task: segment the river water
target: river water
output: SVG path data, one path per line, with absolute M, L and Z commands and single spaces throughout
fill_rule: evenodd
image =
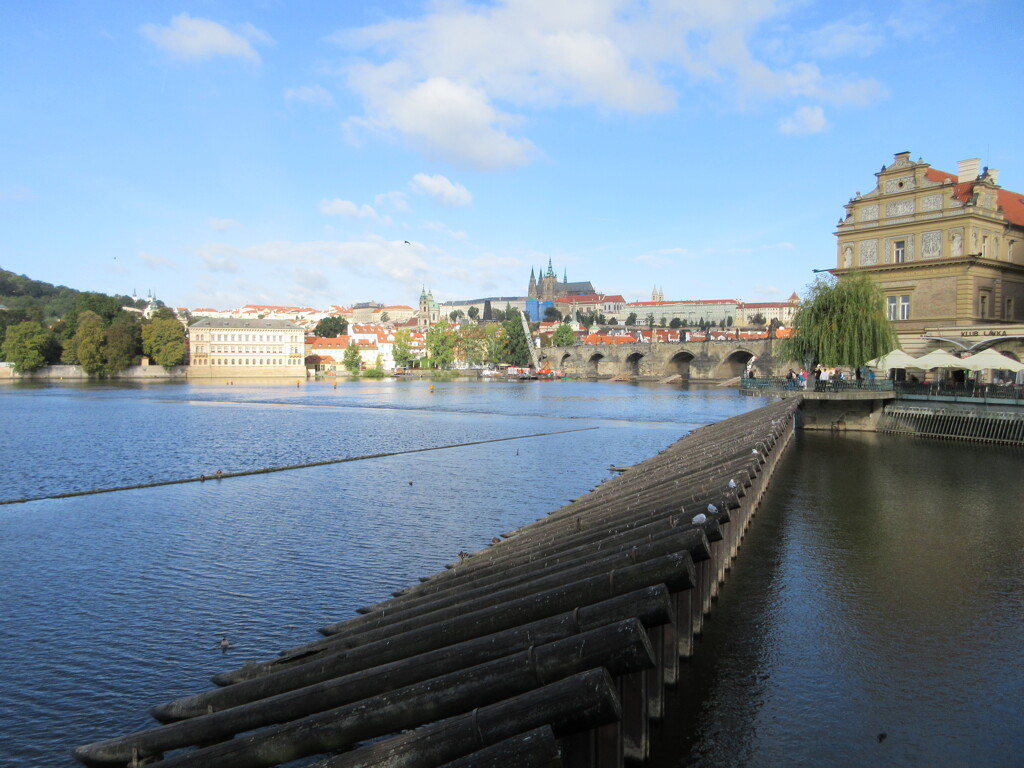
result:
M 69 492 L 401 451 L 416 452 L 269 474 L 0 506 L 0 766 L 72 766 L 70 747 L 153 725 L 146 712 L 154 704 L 208 688 L 210 675 L 314 639 L 316 627 L 339 620 L 453 561 L 459 551 L 480 549 L 495 535 L 540 517 L 611 476 L 607 466 L 641 462 L 696 427 L 757 407 L 765 401 L 724 390 L 565 382 L 438 383 L 385 381 L 289 386 L 278 383 L 0 386 L 0 500 L 44 497 Z M 766 499 L 710 620 L 658 743 L 655 766 L 706 765 L 1017 765 L 1024 740 L 1024 633 L 1020 451 L 957 444 L 862 437 L 802 436 Z M 223 635 L 233 643 L 225 655 L 217 645 Z

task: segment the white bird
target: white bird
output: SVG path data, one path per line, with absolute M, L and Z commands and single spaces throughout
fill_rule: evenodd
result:
M 734 479 L 730 479 L 728 483 L 728 488 L 731 489 L 735 489 L 737 486 L 736 482 Z
M 753 450 L 752 448 L 752 454 L 756 455 L 760 453 L 759 452 L 755 447 Z
M 707 511 L 711 514 L 715 514 L 718 512 L 718 508 L 713 504 L 709 503 L 707 506 Z
M 704 523 L 708 518 L 702 513 L 697 515 L 690 521 L 694 524 L 699 524 Z

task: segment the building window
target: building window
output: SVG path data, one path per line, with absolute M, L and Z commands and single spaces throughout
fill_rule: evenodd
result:
M 906 250 L 906 242 L 903 240 L 894 241 L 893 248 L 893 263 L 904 263 Z
M 887 318 L 891 321 L 910 320 L 910 295 L 902 295 L 900 296 L 891 296 L 887 297 Z
M 1004 319 L 1010 320 L 1014 319 L 1013 310 L 1013 298 L 1005 298 L 1005 312 Z
M 987 318 L 989 306 L 988 295 L 984 293 L 979 294 L 979 318 Z

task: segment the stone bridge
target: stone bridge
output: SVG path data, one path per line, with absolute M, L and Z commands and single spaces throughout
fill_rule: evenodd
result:
M 539 359 L 542 366 L 562 371 L 568 376 L 584 378 L 621 378 L 661 380 L 677 376 L 682 380 L 722 381 L 741 375 L 751 359 L 756 358 L 755 368 L 759 376 L 783 375 L 792 364 L 774 357 L 773 346 L 777 340 L 753 340 L 688 342 L 637 343 L 610 345 L 578 345 L 567 347 L 551 347 L 538 350 Z

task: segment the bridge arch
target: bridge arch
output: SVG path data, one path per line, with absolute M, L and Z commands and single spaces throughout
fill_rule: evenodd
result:
M 589 378 L 598 378 L 599 374 L 600 362 L 604 359 L 604 355 L 600 353 L 595 353 L 586 359 L 584 367 L 584 375 Z
M 667 362 L 664 373 L 665 376 L 680 376 L 683 381 L 688 380 L 690 376 L 690 362 L 696 357 L 693 353 L 684 350 L 676 353 Z
M 632 377 L 638 377 L 641 373 L 641 362 L 644 357 L 643 352 L 633 352 L 626 357 L 625 364 L 625 368 L 624 373 L 626 373 Z
M 727 379 L 742 376 L 751 360 L 755 357 L 754 353 L 745 349 L 739 349 L 730 353 L 717 367 L 716 374 L 719 378 Z

